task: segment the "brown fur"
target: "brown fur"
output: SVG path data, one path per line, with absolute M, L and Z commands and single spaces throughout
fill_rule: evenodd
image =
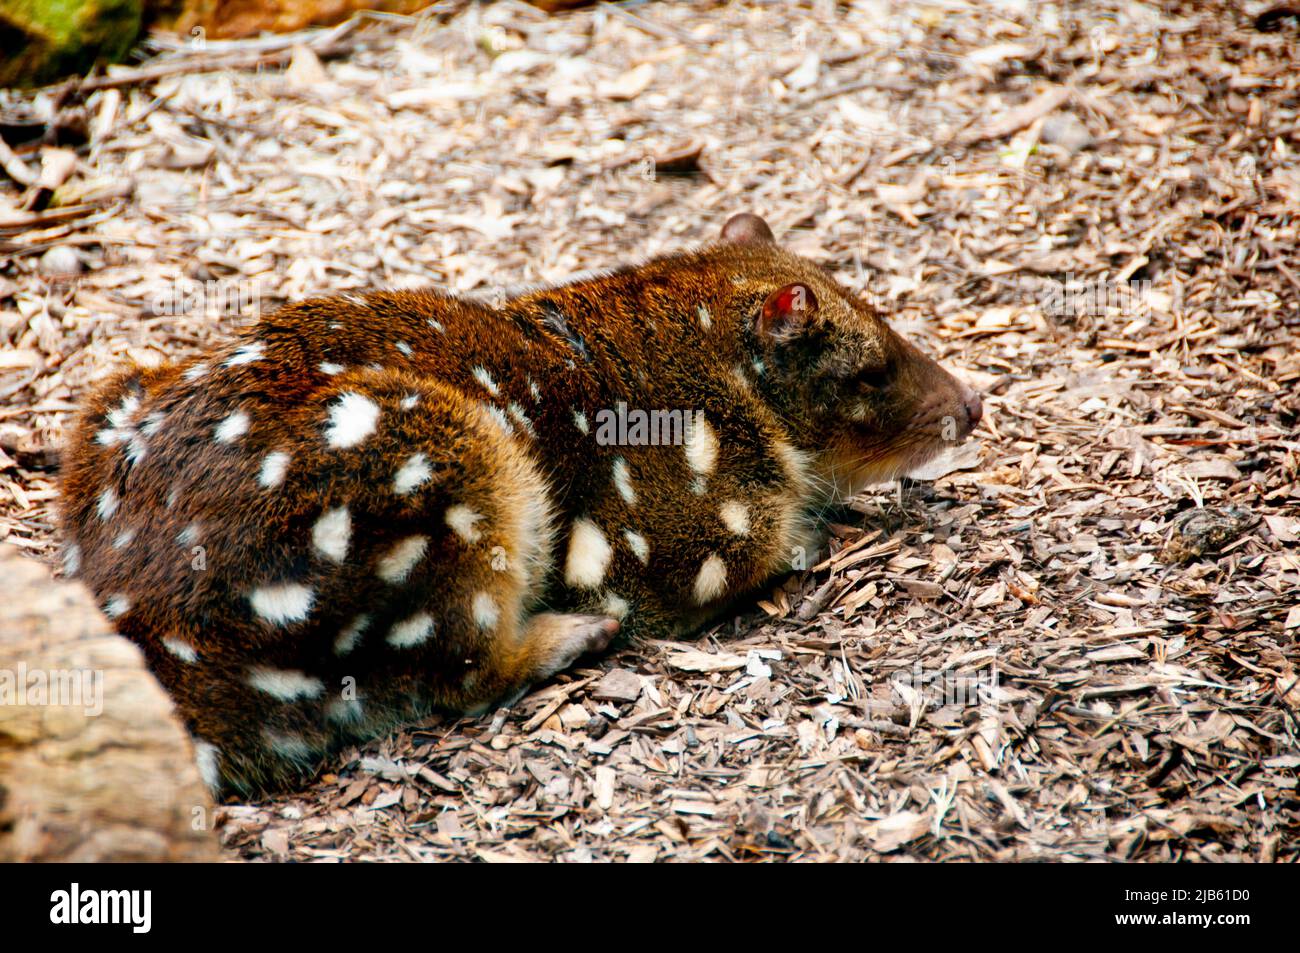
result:
M 86 583 L 116 614 L 118 629 L 141 645 L 225 785 L 247 792 L 282 785 L 307 770 L 343 738 L 373 736 L 436 707 L 481 709 L 607 645 L 621 622 L 625 634 L 670 634 L 693 628 L 788 566 L 814 543 L 817 514 L 865 485 L 914 467 L 979 421 L 979 398 L 915 349 L 817 265 L 779 250 L 761 218 L 737 216 L 716 245 L 512 298 L 497 308 L 432 292 L 385 292 L 308 300 L 273 313 L 232 344 L 185 365 L 125 372 L 87 398 L 66 457 L 64 529 Z M 603 446 L 596 440 L 601 416 L 622 402 L 631 410 L 700 410 L 707 425 L 690 446 Z M 359 395 L 378 409 L 373 431 L 351 446 L 330 446 L 328 423 L 343 394 Z M 283 582 L 310 589 L 310 606 L 288 622 L 255 610 L 254 591 Z M 346 553 L 312 547 L 318 518 L 347 507 Z M 403 579 L 383 578 L 386 555 L 416 535 L 425 546 Z M 395 475 L 418 452 L 428 477 L 406 495 L 396 493 Z M 433 627 L 417 645 L 389 645 L 403 624 L 423 613 Z M 268 453 L 289 453 L 282 483 L 266 488 L 257 478 Z M 236 410 L 248 415 L 248 430 L 219 443 L 216 429 Z M 362 613 L 370 618 L 349 652 L 334 650 L 340 635 Z M 251 344 L 262 349 L 257 360 L 225 366 Z

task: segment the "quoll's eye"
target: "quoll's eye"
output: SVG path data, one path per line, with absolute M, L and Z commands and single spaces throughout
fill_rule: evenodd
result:
M 881 390 L 889 386 L 893 378 L 892 368 L 887 365 L 879 367 L 868 368 L 859 372 L 856 379 L 860 389 L 865 390 Z

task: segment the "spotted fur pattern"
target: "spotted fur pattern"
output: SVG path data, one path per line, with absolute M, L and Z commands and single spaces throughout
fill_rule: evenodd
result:
M 817 265 L 781 251 L 750 218 L 738 217 L 713 246 L 514 297 L 497 308 L 432 292 L 383 292 L 309 300 L 269 315 L 235 341 L 187 363 L 122 372 L 87 399 L 66 452 L 63 514 L 68 571 L 81 574 L 121 632 L 139 643 L 194 734 L 199 763 L 213 788 L 253 792 L 292 783 L 341 742 L 374 736 L 439 707 L 476 712 L 608 645 L 615 633 L 664 635 L 689 631 L 811 550 L 818 512 L 864 484 L 921 462 L 943 443 L 939 424 L 958 420 L 958 438 L 978 419 L 978 398 L 899 337 Z M 680 445 L 601 445 L 596 422 L 620 402 L 639 409 L 689 409 L 693 422 Z M 775 330 L 760 319 L 774 291 L 796 282 L 818 302 Z

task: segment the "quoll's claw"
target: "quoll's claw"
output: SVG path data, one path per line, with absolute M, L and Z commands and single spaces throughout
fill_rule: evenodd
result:
M 610 618 L 601 618 L 597 624 L 597 630 L 592 639 L 589 650 L 591 652 L 602 652 L 607 649 L 620 629 L 620 624 L 617 620 Z

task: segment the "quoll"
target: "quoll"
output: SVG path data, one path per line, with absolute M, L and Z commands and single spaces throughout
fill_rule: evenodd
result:
M 90 395 L 75 424 L 64 462 L 65 567 L 87 583 L 121 632 L 138 643 L 188 725 L 204 779 L 216 790 L 255 793 L 294 783 L 343 742 L 370 738 L 439 708 L 478 713 L 625 636 L 669 636 L 694 629 L 816 548 L 819 516 L 866 485 L 902 474 L 968 434 L 981 418 L 981 398 L 896 333 L 820 266 L 780 249 L 763 219 L 746 213 L 731 218 L 714 244 L 488 303 L 430 291 L 347 294 L 289 304 L 243 332 L 237 340 L 181 364 L 125 370 Z M 671 421 L 667 441 L 610 422 L 616 407 L 624 419 Z

